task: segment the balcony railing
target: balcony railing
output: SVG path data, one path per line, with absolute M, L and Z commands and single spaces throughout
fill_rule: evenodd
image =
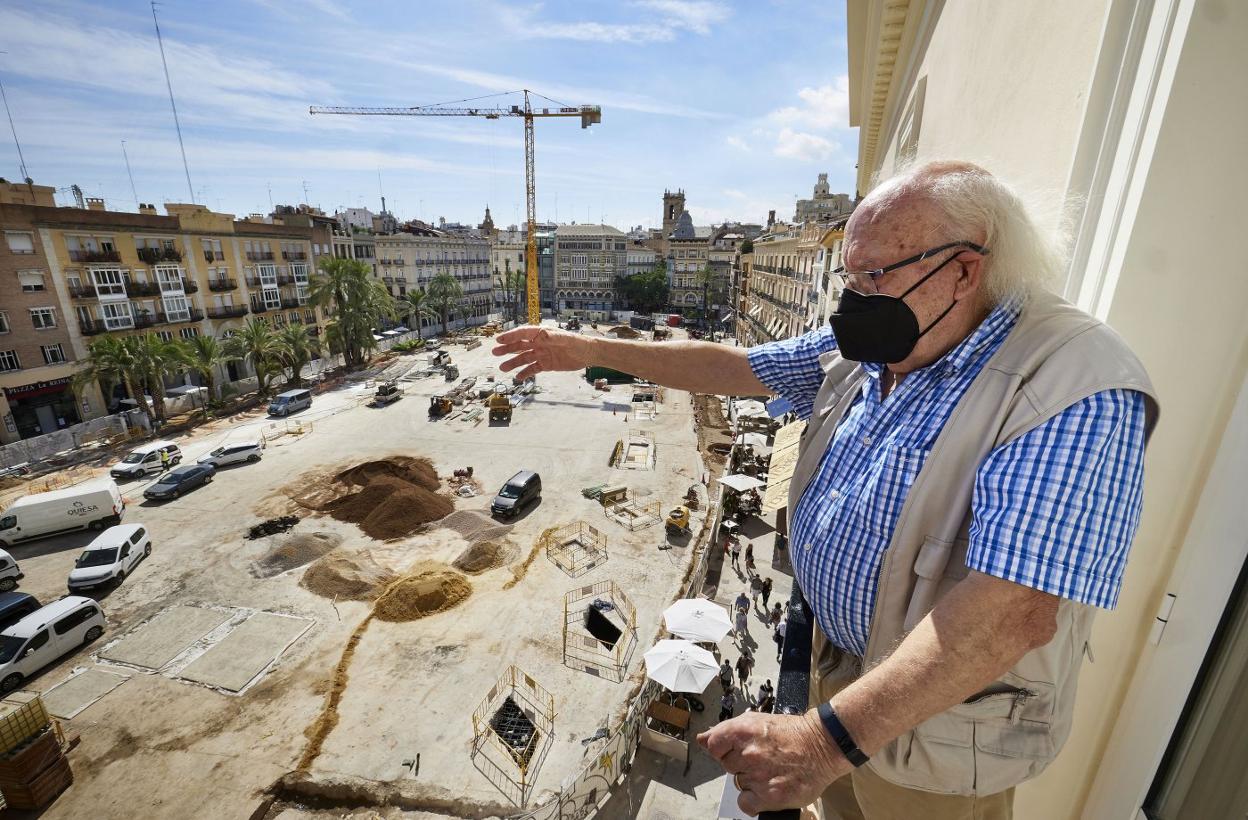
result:
M 143 262 L 150 264 L 156 264 L 164 262 L 182 262 L 182 252 L 172 248 L 160 248 L 142 247 L 137 249 L 138 258 Z
M 128 296 L 153 296 L 160 295 L 161 291 L 159 284 L 154 282 L 138 281 L 125 281 L 125 291 Z
M 237 283 L 236 279 L 224 278 L 213 278 L 209 280 L 208 287 L 210 291 L 219 292 L 230 291 L 236 289 Z
M 90 336 L 97 335 L 106 331 L 106 328 L 103 322 L 92 320 L 80 320 L 79 323 L 81 335 Z
M 97 294 L 94 285 L 68 285 L 68 290 L 71 298 L 86 299 L 91 299 L 96 298 Z
M 248 314 L 249 310 L 247 305 L 231 305 L 227 306 L 211 307 L 207 309 L 208 318 L 217 319 L 239 318 Z
M 159 314 L 155 314 L 150 312 L 143 312 L 133 314 L 133 322 L 136 329 L 148 328 L 153 326 L 159 322 L 163 323 L 163 318 L 158 319 Z
M 270 308 L 262 300 L 260 301 L 253 301 L 250 306 L 250 311 L 257 314 L 266 312 Z
M 284 251 L 282 254 L 282 258 L 289 261 L 303 261 L 307 259 L 307 254 L 301 251 L 295 252 L 290 252 Z
M 280 304 L 282 308 L 292 308 L 301 306 L 303 303 L 296 297 L 284 296 L 280 298 Z
M 186 279 L 182 280 L 183 291 L 188 294 L 197 293 L 199 289 L 197 284 L 194 280 Z
M 69 253 L 70 259 L 77 262 L 90 263 L 119 263 L 121 260 L 120 254 L 115 250 L 71 250 Z
M 277 285 L 291 285 L 295 284 L 296 280 L 293 274 L 285 273 L 277 273 Z
M 270 261 L 274 260 L 274 254 L 270 251 L 258 252 L 250 251 L 246 253 L 246 258 L 250 261 Z
M 209 262 L 218 261 L 224 261 L 224 253 L 220 251 L 205 250 L 203 253 L 205 260 Z

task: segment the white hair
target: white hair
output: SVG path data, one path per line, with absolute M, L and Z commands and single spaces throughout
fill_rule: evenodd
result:
M 1024 298 L 1035 292 L 1054 287 L 1065 271 L 1067 262 L 1066 243 L 1058 232 L 1044 232 L 1037 226 L 1019 194 L 1012 187 L 975 164 L 961 161 L 928 161 L 907 169 L 884 181 L 871 192 L 871 198 L 882 195 L 887 201 L 915 196 L 933 204 L 940 214 L 941 227 L 947 241 L 982 241 L 989 251 L 984 261 L 984 296 L 991 305 L 1013 298 Z

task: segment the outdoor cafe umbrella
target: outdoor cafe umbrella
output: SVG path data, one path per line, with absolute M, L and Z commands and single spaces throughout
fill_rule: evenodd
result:
M 667 608 L 663 614 L 664 622 L 668 631 L 690 641 L 717 643 L 734 627 L 727 612 L 723 607 L 705 599 L 681 599 Z
M 685 640 L 663 639 L 643 655 L 648 677 L 674 692 L 701 693 L 718 676 L 719 668 L 712 653 Z

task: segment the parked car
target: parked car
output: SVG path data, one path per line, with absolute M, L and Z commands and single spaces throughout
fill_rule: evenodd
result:
M 215 449 L 211 452 L 197 459 L 197 463 L 203 465 L 210 465 L 215 468 L 240 463 L 254 463 L 261 459 L 264 444 L 262 440 L 251 440 L 241 442 L 231 443 Z
M 21 592 L 12 591 L 0 593 L 0 631 L 1 631 L 16 623 L 26 616 L 40 609 L 42 605 L 33 595 Z
M 96 602 L 88 598 L 77 596 L 67 596 L 43 607 L 0 632 L 0 692 L 11 692 L 32 675 L 74 649 L 95 640 L 103 634 L 106 623 L 102 610 Z
M 151 541 L 145 526 L 141 524 L 128 524 L 109 528 L 94 539 L 84 550 L 75 563 L 75 567 L 69 574 L 67 585 L 70 593 L 115 582 L 119 583 L 145 558 L 151 553 Z
M 175 466 L 182 461 L 182 454 L 178 445 L 170 441 L 156 441 L 142 446 L 132 451 L 110 468 L 110 476 L 115 479 L 128 480 L 163 471 L 166 465 L 161 456 L 162 452 L 167 455 L 168 466 Z
M 275 416 L 287 416 L 292 413 L 308 408 L 312 405 L 312 393 L 306 389 L 296 389 L 283 392 L 272 399 L 268 408 L 268 414 Z
M 86 482 L 65 489 L 27 495 L 17 500 L 0 515 L 0 549 L 4 549 L 16 543 L 70 531 L 84 529 L 98 530 L 120 523 L 125 505 L 115 482 L 108 478 Z
M 150 500 L 165 500 L 177 497 L 195 488 L 212 481 L 216 469 L 210 464 L 197 464 L 177 468 L 162 476 L 159 480 L 144 491 L 144 497 Z
M 541 487 L 540 477 L 535 471 L 523 470 L 513 475 L 502 487 L 491 505 L 491 510 L 496 516 L 507 518 L 517 516 L 525 506 L 540 499 Z
M 13 590 L 24 576 L 13 557 L 6 551 L 0 549 L 0 592 L 7 592 Z

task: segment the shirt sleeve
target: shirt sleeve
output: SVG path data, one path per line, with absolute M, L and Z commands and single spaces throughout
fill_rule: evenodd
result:
M 804 420 L 809 417 L 813 411 L 813 401 L 825 376 L 818 360 L 820 355 L 838 349 L 829 325 L 800 336 L 768 343 L 750 348 L 747 353 L 749 363 L 756 377 L 771 390 L 791 402 L 797 415 Z
M 1078 602 L 1109 609 L 1116 607 L 1127 556 L 1139 521 L 1142 502 L 1145 414 L 1144 396 L 1136 391 L 1117 389 L 1097 393 L 1073 405 L 1060 414 L 992 452 L 978 470 L 973 498 L 967 565 L 971 569 Z

